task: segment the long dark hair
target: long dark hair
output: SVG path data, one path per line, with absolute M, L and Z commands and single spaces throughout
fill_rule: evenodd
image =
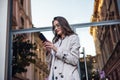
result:
M 63 33 L 65 36 L 69 36 L 73 34 L 75 34 L 73 30 L 71 28 L 68 22 L 64 17 L 58 16 L 56 18 L 55 16 L 52 22 L 52 27 L 53 25 L 52 30 L 54 34 L 55 35 L 53 39 L 53 43 L 57 42 L 60 37 L 61 36 L 57 35 L 54 29 L 55 29 L 54 25 L 54 21 L 57 20 L 59 23 L 63 31 Z

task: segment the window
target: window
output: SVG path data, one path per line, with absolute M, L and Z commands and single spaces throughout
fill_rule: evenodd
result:
M 24 27 L 24 20 L 21 16 L 21 27 Z
M 120 16 L 120 0 L 117 0 L 117 2 L 119 14 Z
M 22 5 L 22 8 L 24 4 L 24 0 L 20 0 L 20 4 Z

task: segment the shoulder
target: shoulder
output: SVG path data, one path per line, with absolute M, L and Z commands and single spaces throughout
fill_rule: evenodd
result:
M 75 42 L 79 41 L 79 38 L 77 34 L 73 34 L 69 36 L 68 35 L 68 39 L 72 42 L 77 41 Z
M 73 34 L 68 37 L 72 39 L 74 38 L 78 38 L 78 35 L 77 34 Z
M 73 34 L 69 36 L 69 40 L 72 45 L 75 45 L 80 46 L 80 42 L 79 38 L 77 34 Z

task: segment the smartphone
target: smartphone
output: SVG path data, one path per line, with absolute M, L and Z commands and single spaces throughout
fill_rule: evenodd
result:
M 39 35 L 40 39 L 44 42 L 47 41 L 46 37 L 42 34 L 44 33 L 40 33 Z

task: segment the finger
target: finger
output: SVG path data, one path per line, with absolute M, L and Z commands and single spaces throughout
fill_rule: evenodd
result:
M 51 43 L 47 42 L 45 42 L 45 45 L 51 45 Z
M 43 43 L 44 46 L 48 44 L 46 41 L 44 42 Z
M 48 40 L 47 40 L 46 42 L 52 42 Z
M 50 45 L 48 45 L 44 47 L 49 48 L 51 49 L 53 47 Z

